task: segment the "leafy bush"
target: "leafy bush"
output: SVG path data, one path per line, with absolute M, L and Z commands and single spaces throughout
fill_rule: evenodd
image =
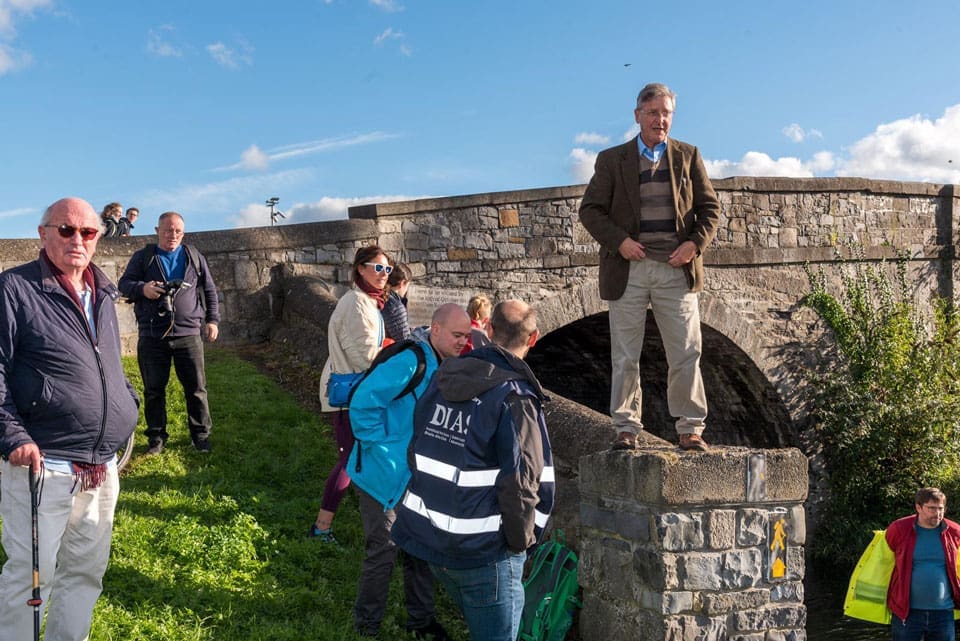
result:
M 960 386 L 957 375 L 960 368 L 960 348 L 957 341 L 960 324 L 953 302 L 936 298 L 927 310 L 922 310 L 910 299 L 904 256 L 895 261 L 896 278 L 889 277 L 890 263 L 848 262 L 842 266 L 842 290 L 838 296 L 829 292 L 823 271 L 808 270 L 812 290 L 802 303 L 813 309 L 835 334 L 836 346 L 811 376 L 816 427 L 828 473 L 829 495 L 813 554 L 834 560 L 855 562 L 869 538 L 869 530 L 885 528 L 892 520 L 912 512 L 914 492 L 922 486 L 939 486 L 949 495 L 960 486 Z

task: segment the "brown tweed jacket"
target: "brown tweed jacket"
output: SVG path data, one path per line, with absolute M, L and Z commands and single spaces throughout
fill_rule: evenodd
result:
M 579 212 L 580 220 L 589 233 L 599 242 L 599 286 L 601 299 L 617 301 L 624 293 L 628 279 L 629 262 L 619 254 L 619 246 L 628 236 L 636 239 L 639 229 L 640 213 L 639 152 L 636 137 L 625 143 L 600 152 L 596 161 L 594 174 L 584 193 Z M 676 226 L 680 241 L 692 240 L 699 250 L 695 259 L 685 267 L 691 291 L 700 292 L 703 287 L 702 253 L 714 237 L 719 222 L 720 206 L 696 146 L 668 138 L 665 162 L 669 165 L 676 215 Z

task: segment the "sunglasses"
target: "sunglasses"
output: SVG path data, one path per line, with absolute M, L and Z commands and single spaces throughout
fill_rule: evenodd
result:
M 87 241 L 92 240 L 96 237 L 100 230 L 95 228 L 87 227 L 76 227 L 66 224 L 56 225 L 48 224 L 43 227 L 52 227 L 56 228 L 59 235 L 63 238 L 67 239 L 72 238 L 78 231 L 83 241 Z
M 367 262 L 363 265 L 370 267 L 373 267 L 376 273 L 380 273 L 384 272 L 389 275 L 394 269 L 390 266 L 377 263 Z

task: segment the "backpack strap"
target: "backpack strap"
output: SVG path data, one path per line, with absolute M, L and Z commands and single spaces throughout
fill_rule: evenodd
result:
M 414 391 L 420 384 L 425 376 L 426 364 L 426 358 L 422 347 L 420 341 L 415 341 L 409 346 L 416 354 L 417 360 L 417 364 L 413 375 L 400 393 L 394 399 L 398 399 L 405 395 Z
M 183 244 L 184 248 L 187 254 L 188 262 L 192 263 L 198 274 L 198 280 L 196 290 L 200 305 L 205 315 L 207 310 L 205 291 L 203 287 L 204 275 L 200 253 L 194 246 L 187 244 Z
M 156 256 L 157 247 L 157 243 L 148 243 L 144 248 L 144 250 L 141 256 L 141 276 L 145 277 L 146 273 Z

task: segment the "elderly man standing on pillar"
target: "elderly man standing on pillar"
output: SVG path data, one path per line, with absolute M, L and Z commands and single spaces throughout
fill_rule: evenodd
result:
M 648 306 L 653 312 L 662 338 L 668 366 L 667 394 L 669 412 L 675 419 L 681 449 L 704 451 L 708 448 L 702 436 L 708 411 L 700 368 L 701 336 L 697 293 L 703 289 L 702 254 L 716 233 L 721 208 L 696 147 L 668 137 L 675 109 L 675 94 L 664 84 L 652 83 L 641 89 L 634 114 L 641 133 L 627 143 L 602 151 L 596 161 L 595 172 L 583 196 L 579 214 L 582 224 L 600 244 L 599 285 L 601 298 L 609 302 L 612 366 L 610 411 L 617 434 L 613 449 L 634 449 L 643 426 L 641 416 L 642 397 L 639 366 Z
M 38 259 L 0 273 L 0 455 L 0 517 L 2 521 L 2 543 L 7 559 L 0 574 L 0 636 L 4 639 L 32 639 L 32 612 L 27 606 L 32 580 L 31 473 L 38 475 L 37 529 L 40 602 L 48 604 L 45 633 L 47 641 L 86 639 L 109 557 L 114 513 L 119 487 L 115 452 L 131 435 L 138 419 L 138 397 L 123 373 L 115 302 L 120 292 L 91 261 L 104 228 L 96 211 L 80 198 L 65 198 L 48 207 L 39 224 L 41 247 Z

